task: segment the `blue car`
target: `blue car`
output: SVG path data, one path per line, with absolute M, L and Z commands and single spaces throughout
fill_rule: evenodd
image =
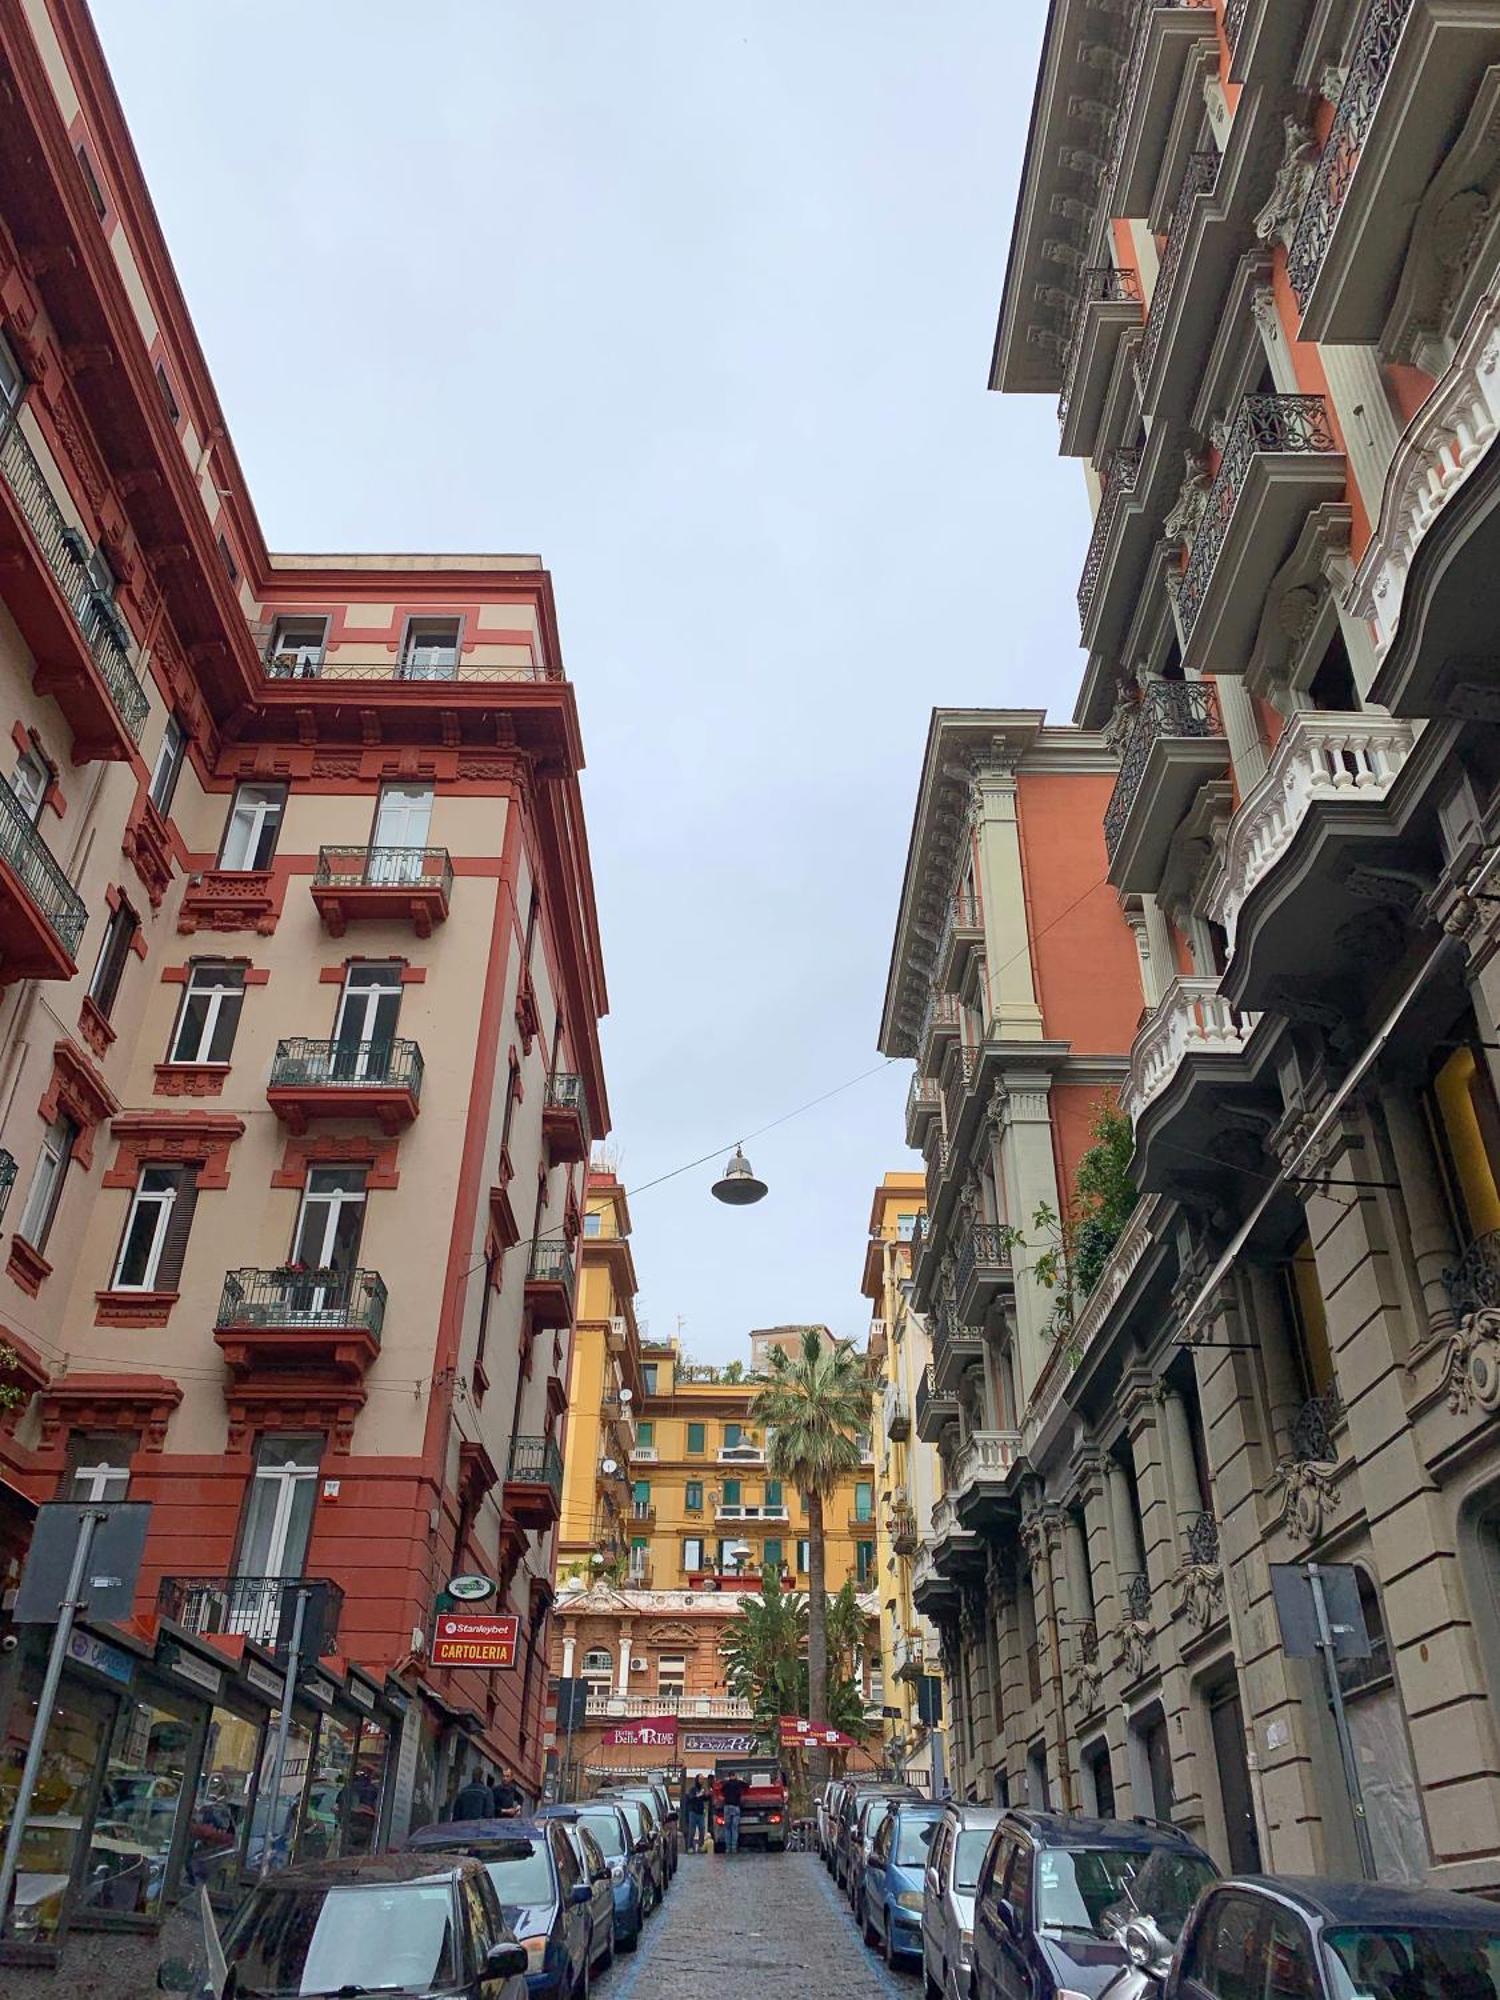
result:
M 609 1867 L 613 1908 L 613 1939 L 616 1950 L 633 1951 L 638 1944 L 645 1917 L 647 1883 L 645 1859 L 632 1838 L 630 1824 L 619 1807 L 605 1800 L 586 1800 L 574 1805 L 559 1805 L 542 1809 L 536 1816 L 540 1823 L 554 1817 L 577 1823 L 592 1835 Z
M 939 1803 L 901 1801 L 881 1822 L 865 1861 L 859 1913 L 866 1943 L 882 1951 L 888 1965 L 893 1967 L 921 1956 L 924 1882 L 929 1846 L 944 1815 Z
M 566 1827 L 558 1820 L 548 1825 L 516 1818 L 439 1823 L 422 1829 L 409 1840 L 410 1849 L 471 1855 L 484 1862 L 507 1922 L 526 1952 L 528 2000 L 586 2000 L 590 1987 L 593 1926 L 592 1887 L 583 1874 Z

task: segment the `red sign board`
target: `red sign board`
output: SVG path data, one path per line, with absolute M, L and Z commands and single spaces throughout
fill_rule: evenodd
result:
M 638 1719 L 612 1726 L 603 1733 L 602 1742 L 607 1745 L 614 1745 L 671 1747 L 676 1744 L 678 1723 L 674 1713 Z
M 507 1669 L 514 1668 L 518 1648 L 519 1618 L 515 1614 L 489 1615 L 442 1613 L 437 1616 L 431 1655 L 431 1665 L 462 1666 Z
M 854 1739 L 833 1727 L 815 1728 L 804 1718 L 782 1716 L 779 1720 L 780 1738 L 783 1747 L 805 1744 L 834 1749 L 850 1749 L 858 1747 Z

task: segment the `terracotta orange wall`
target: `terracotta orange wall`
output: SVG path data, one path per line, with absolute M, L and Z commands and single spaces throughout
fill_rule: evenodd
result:
M 1143 1001 L 1135 945 L 1109 884 L 1102 826 L 1114 779 L 1108 774 L 1022 774 L 1019 779 L 1019 819 L 1034 973 L 1047 1038 L 1070 1041 L 1077 1051 L 1094 1054 L 1125 1053 L 1132 1043 Z
M 1288 279 L 1286 250 L 1278 244 L 1273 261 L 1273 292 L 1301 393 L 1323 396 L 1338 449 L 1347 450 L 1338 417 L 1317 346 L 1299 339 L 1301 316 Z M 1357 563 L 1371 537 L 1371 527 L 1367 507 L 1351 469 L 1346 485 L 1346 500 L 1351 510 L 1350 557 Z
M 1055 1085 L 1050 1095 L 1054 1147 L 1059 1185 L 1065 1205 L 1071 1202 L 1078 1160 L 1093 1142 L 1091 1129 L 1101 1103 L 1110 1099 L 1113 1094 L 1094 1085 Z
M 1389 392 L 1404 425 L 1409 423 L 1430 395 L 1436 380 L 1434 376 L 1411 364 L 1389 362 L 1384 364 L 1383 371 Z

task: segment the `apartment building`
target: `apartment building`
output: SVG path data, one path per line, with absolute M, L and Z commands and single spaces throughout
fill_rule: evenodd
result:
M 580 791 L 581 740 L 548 574 L 536 556 L 279 555 L 267 549 L 85 7 L 60 0 L 6 11 L 0 51 L 0 686 L 8 761 L 0 778 L 0 1360 L 15 1402 L 0 1422 L 0 1470 L 17 1512 L 50 1497 L 152 1505 L 135 1619 L 76 1638 L 43 1768 L 46 1809 L 26 1862 L 69 1886 L 29 1912 L 29 1943 L 55 1951 L 70 1923 L 154 1920 L 185 1880 L 225 1893 L 261 1858 L 359 1849 L 432 1815 L 461 1771 L 507 1763 L 537 1783 L 585 1161 L 609 1122 L 596 1027 L 606 999 Z M 457 1571 L 491 1579 L 489 1607 L 517 1620 L 513 1666 L 493 1672 L 431 1664 L 435 1604 Z M 30 1627 L 0 1662 L 0 1794 L 14 1786 L 35 1713 L 45 1635 Z M 267 1775 L 291 1583 L 320 1580 L 279 1794 Z M 123 1798 L 126 1777 L 153 1807 L 132 1835 L 153 1858 L 117 1896 L 96 1893 L 119 1847 L 91 1847 L 103 1787 Z
M 1020 1513 L 1017 1585 L 1034 1607 L 1018 1636 L 1004 1611 L 986 1624 L 1000 1666 L 988 1689 L 960 1690 L 991 1753 L 970 1781 L 1059 1804 L 1171 1816 L 1232 1866 L 1358 1874 L 1360 1830 L 1319 1677 L 1281 1645 L 1269 1568 L 1315 1561 L 1353 1565 L 1369 1646 L 1340 1669 L 1373 1861 L 1381 1876 L 1494 1892 L 1500 1788 L 1496 1226 L 1500 1226 L 1494 874 L 1497 803 L 1495 281 L 1500 260 L 1491 196 L 1500 12 L 1406 0 L 1253 0 L 1112 8 L 1055 0 L 1048 21 L 994 356 L 994 388 L 1056 397 L 1061 451 L 1080 459 L 1096 512 L 1077 592 L 1084 671 L 1075 719 L 1110 741 L 1116 766 L 1103 821 L 1110 889 L 1137 938 L 1146 1008 L 1123 1093 L 1142 1198 L 1064 1343 L 1019 1387 L 1020 1446 L 1003 1488 Z M 961 1608 L 938 1609 L 956 1645 Z
M 925 1520 L 912 1577 L 913 1609 L 935 1622 L 941 1638 L 954 1786 L 990 1798 L 1003 1763 L 993 1695 L 1006 1661 L 1001 1644 L 1028 1650 L 1035 1615 L 1018 1555 L 1021 1419 L 1055 1344 L 1059 1292 L 1047 1279 L 1101 1105 L 1114 1103 L 1141 1011 L 1140 969 L 1130 929 L 1108 887 L 1101 822 L 1116 764 L 1102 732 L 1049 725 L 1039 711 L 936 710 L 929 727 L 879 1038 L 882 1053 L 917 1059 L 907 1103 L 907 1142 L 925 1154 L 925 1217 L 911 1239 L 911 1305 L 927 1324 L 932 1358 L 915 1384 L 910 1419 L 917 1437 L 937 1449 L 941 1492 Z
M 558 1538 L 558 1574 L 590 1581 L 602 1573 L 618 1573 L 629 1553 L 631 1484 L 630 1457 L 643 1385 L 639 1334 L 635 1310 L 636 1276 L 630 1241 L 631 1225 L 626 1193 L 612 1169 L 591 1168 L 586 1176 L 582 1234 L 578 1244 L 578 1300 L 568 1382 L 569 1414 L 564 1458 L 562 1513 Z
M 912 1596 L 913 1566 L 920 1547 L 921 1524 L 929 1522 L 941 1489 L 936 1447 L 913 1432 L 911 1411 L 932 1357 L 925 1320 L 910 1305 L 912 1241 L 925 1218 L 926 1182 L 924 1174 L 893 1172 L 885 1174 L 873 1197 L 861 1288 L 872 1307 L 867 1349 L 877 1388 L 875 1408 L 877 1485 L 876 1582 L 885 1691 L 884 1741 L 886 1762 L 922 1782 L 941 1780 L 946 1765 L 933 1734 L 941 1735 L 932 1689 L 942 1687 L 937 1629 L 916 1609 Z

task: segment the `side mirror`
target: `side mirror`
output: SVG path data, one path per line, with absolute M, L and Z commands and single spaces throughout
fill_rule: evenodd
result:
M 528 1968 L 528 1957 L 525 1949 L 520 1943 L 512 1941 L 502 1941 L 491 1946 L 484 1961 L 484 1971 L 487 1977 L 506 1978 L 524 1975 Z
M 638 1854 L 645 1855 L 650 1854 L 652 1844 L 649 1837 L 643 1836 L 634 1843 L 632 1851 Z
M 610 1870 L 607 1864 L 593 1871 L 591 1878 L 592 1882 L 608 1882 L 612 1880 Z
M 592 1889 L 589 1883 L 579 1883 L 574 1885 L 569 1894 L 569 1902 L 573 1905 L 589 1904 L 592 1899 Z

